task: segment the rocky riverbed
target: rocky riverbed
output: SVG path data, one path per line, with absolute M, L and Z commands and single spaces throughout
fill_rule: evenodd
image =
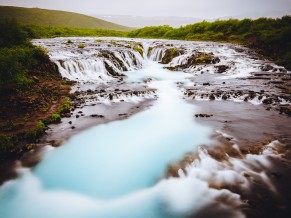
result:
M 197 124 L 196 134 L 201 130 L 201 142 L 198 135 L 194 137 L 198 140 L 192 147 L 178 152 L 180 156 L 167 159 L 166 164 L 156 180 L 155 184 L 147 185 L 139 190 L 150 193 L 149 188 L 158 191 L 162 186 L 166 193 L 162 201 L 162 211 L 156 209 L 160 203 L 153 206 L 138 207 L 141 211 L 132 213 L 117 209 L 126 217 L 149 216 L 144 210 L 152 211 L 151 217 L 288 217 L 291 209 L 291 194 L 287 187 L 291 180 L 290 172 L 291 120 L 291 73 L 258 55 L 253 51 L 238 45 L 207 42 L 202 42 L 108 38 L 57 38 L 36 40 L 32 43 L 47 48 L 52 61 L 57 65 L 62 77 L 75 82 L 71 91 L 74 96 L 71 111 L 64 115 L 60 124 L 50 125 L 45 136 L 25 155 L 18 162 L 14 162 L 14 166 L 33 166 L 41 160 L 44 152 L 43 147 L 60 146 L 65 144 L 63 149 L 69 148 L 71 138 L 98 126 L 106 125 L 114 121 L 130 120 L 149 112 L 155 116 L 156 123 L 149 129 L 156 130 L 170 139 L 166 126 L 178 127 L 174 132 L 187 131 L 188 120 Z M 183 108 L 177 108 L 175 113 L 175 104 L 181 100 L 194 108 L 188 117 L 188 112 L 183 115 Z M 126 147 L 126 140 L 114 130 L 108 133 L 108 138 L 120 137 L 120 144 Z M 145 141 L 157 136 L 147 129 L 151 135 L 145 132 L 141 136 Z M 171 143 L 188 143 L 179 135 Z M 148 155 L 144 150 L 146 156 L 154 162 L 161 157 Z M 202 131 L 203 127 L 211 129 L 209 136 Z M 144 125 L 137 126 L 142 130 L 147 123 L 144 119 Z M 106 211 L 107 217 L 117 217 Z M 113 147 L 118 150 L 113 152 L 122 152 L 122 148 Z M 144 197 L 140 197 L 138 202 L 145 202 Z M 182 190 L 179 195 L 173 190 Z M 7 175 L 15 175 L 8 170 Z M 164 152 L 165 156 L 174 154 Z M 176 89 L 182 95 L 176 95 Z M 170 95 L 176 96 L 172 101 Z M 167 101 L 164 107 L 161 102 Z M 179 198 L 183 203 L 178 205 Z M 165 123 L 161 127 L 157 123 Z M 204 136 L 209 139 L 203 141 Z M 185 118 L 184 128 L 182 122 Z M 127 193 L 130 199 L 131 194 Z

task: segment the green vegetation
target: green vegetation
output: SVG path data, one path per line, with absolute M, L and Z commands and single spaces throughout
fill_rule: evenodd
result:
M 142 57 L 143 57 L 143 49 L 139 46 L 134 46 L 133 49 L 138 52 L 139 52 Z
M 43 49 L 34 46 L 29 42 L 27 38 L 27 34 L 22 30 L 14 20 L 8 20 L 6 21 L 0 21 L 0 84 L 16 83 L 22 85 L 28 84 L 30 81 L 27 76 L 27 73 L 37 66 L 39 60 L 43 59 L 46 54 L 44 53 Z
M 26 31 L 13 20 L 0 21 L 0 160 L 2 155 L 8 155 L 12 151 L 19 153 L 32 148 L 32 146 L 24 146 L 16 147 L 20 144 L 29 143 L 34 141 L 44 133 L 47 124 L 60 121 L 61 116 L 68 116 L 70 104 L 69 94 L 70 88 L 67 84 L 61 77 L 55 65 L 50 61 L 46 51 L 42 48 L 33 46 L 29 41 L 28 32 Z
M 82 28 L 78 28 L 58 27 L 51 27 L 32 25 L 22 25 L 22 30 L 27 34 L 29 38 L 52 38 L 57 37 L 86 36 L 101 36 L 99 37 L 105 36 L 122 37 L 126 37 L 128 33 L 129 32 L 110 30 L 98 29 Z
M 96 18 L 81 14 L 69 12 L 52 10 L 48 10 L 36 8 L 28 8 L 0 6 L 0 19 L 16 19 L 19 23 L 27 25 L 34 25 L 55 27 L 59 27 L 82 28 L 94 28 L 110 30 L 127 31 L 133 30 L 131 28 L 119 25 Z
M 85 45 L 82 43 L 78 45 L 78 48 L 82 48 L 81 49 L 85 48 Z
M 179 49 L 173 48 L 169 48 L 171 49 L 167 49 L 163 58 L 162 59 L 162 64 L 166 64 L 170 63 L 173 59 L 174 58 L 182 54 L 183 54 L 182 51 L 177 50 Z
M 232 19 L 224 21 L 220 20 L 213 22 L 209 22 L 205 21 L 177 28 L 173 28 L 169 26 L 147 27 L 131 31 L 128 35 L 129 37 L 148 38 L 176 39 L 185 40 L 195 40 L 227 42 L 238 43 L 257 50 L 259 53 L 271 58 L 278 64 L 285 66 L 289 71 L 291 68 L 291 16 L 286 16 L 277 19 L 265 18 L 254 20 L 249 19 L 239 20 Z

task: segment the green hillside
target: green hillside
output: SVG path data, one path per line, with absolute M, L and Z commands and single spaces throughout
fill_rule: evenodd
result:
M 94 28 L 111 30 L 128 31 L 133 29 L 128 27 L 127 27 L 116 24 L 109 22 L 96 18 L 81 14 L 69 12 L 53 10 L 49 10 L 36 8 L 27 8 L 4 6 L 0 6 L 0 19 L 16 19 L 19 23 L 24 24 L 30 24 L 44 26 L 61 27 L 84 28 Z

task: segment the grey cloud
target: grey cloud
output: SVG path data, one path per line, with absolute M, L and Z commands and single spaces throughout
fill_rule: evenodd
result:
M 202 18 L 213 18 L 236 15 L 250 13 L 262 13 L 270 11 L 291 11 L 291 0 L 140 0 L 142 1 L 134 0 L 69 0 L 4 0 L 0 0 L 0 5 L 8 5 L 28 7 L 35 7 L 71 11 L 89 14 L 107 14 L 130 15 L 153 16 L 186 16 Z

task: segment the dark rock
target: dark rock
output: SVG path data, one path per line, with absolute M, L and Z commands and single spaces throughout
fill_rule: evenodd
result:
M 215 100 L 216 99 L 214 94 L 210 94 L 209 99 L 211 100 Z
M 270 65 L 263 65 L 265 66 L 261 67 L 261 70 L 264 71 L 268 71 L 273 70 L 273 67 Z
M 198 118 L 199 117 L 204 118 L 208 118 L 214 116 L 211 114 L 195 114 L 195 117 Z
M 223 100 L 227 100 L 228 98 L 228 97 L 225 93 L 222 97 Z
M 76 118 L 79 118 L 81 116 L 77 115 L 76 114 Z
M 273 103 L 273 99 L 269 98 L 265 99 L 263 101 L 264 104 L 268 105 Z
M 220 73 L 224 73 L 231 67 L 224 65 L 219 65 L 214 67 L 216 68 L 216 73 L 222 74 Z
M 99 118 L 104 118 L 104 116 L 103 115 L 93 114 L 89 116 Z
M 71 126 L 71 129 L 75 129 L 75 126 Z
M 67 122 L 70 124 L 72 124 L 72 121 Z
M 210 83 L 203 83 L 203 86 L 210 86 Z

